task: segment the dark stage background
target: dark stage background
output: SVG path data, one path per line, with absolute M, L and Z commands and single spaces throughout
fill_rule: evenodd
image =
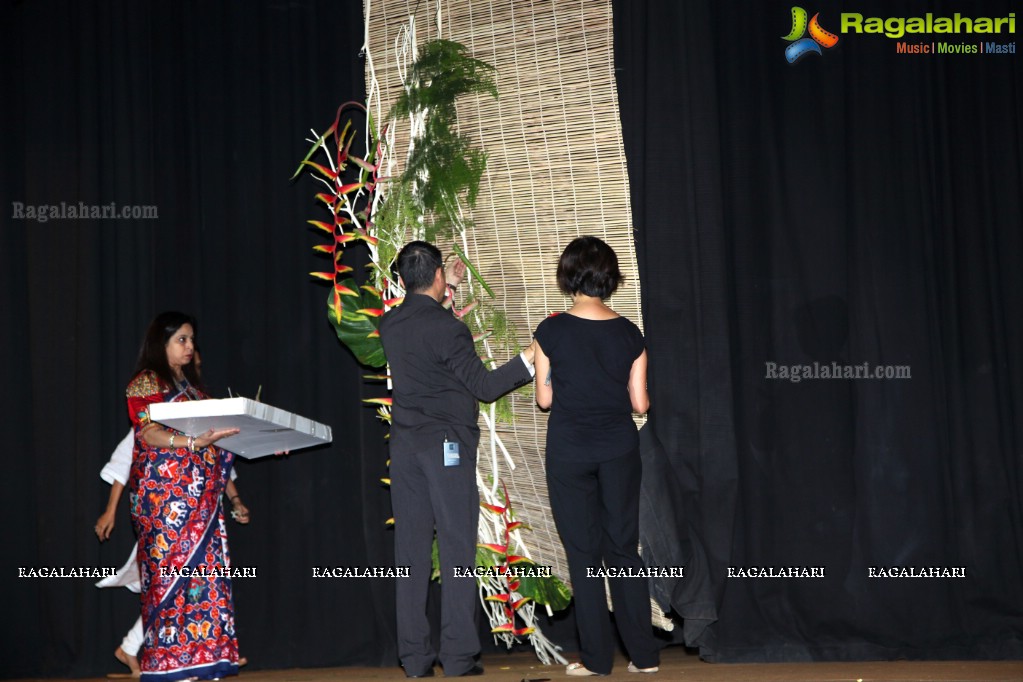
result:
M 674 522 L 688 577 L 673 592 L 691 643 L 709 660 L 1013 657 L 1023 656 L 1023 479 L 1020 472 L 1023 294 L 1021 93 L 1018 56 L 898 56 L 890 38 L 843 35 L 838 46 L 789 66 L 782 58 L 790 6 L 779 2 L 729 4 L 616 2 L 617 61 L 651 361 L 651 434 L 660 442 L 661 516 Z M 0 352 L 7 362 L 0 436 L 7 449 L 8 492 L 4 496 L 2 676 L 95 675 L 113 669 L 112 651 L 137 614 L 138 600 L 124 590 L 96 590 L 90 581 L 18 579 L 18 566 L 121 566 L 134 540 L 123 501 L 113 539 L 101 546 L 90 531 L 109 491 L 97 473 L 128 425 L 122 396 L 143 329 L 155 311 L 175 307 L 198 315 L 207 382 L 218 397 L 230 387 L 333 425 L 335 444 L 279 460 L 240 463 L 238 484 L 254 521 L 230 529 L 233 562 L 258 569 L 258 579 L 235 581 L 239 639 L 254 668 L 394 663 L 392 587 L 385 581 L 314 580 L 313 565 L 389 565 L 383 433 L 361 398 L 372 395 L 352 358 L 335 340 L 324 316 L 325 293 L 302 274 L 322 265 L 309 249 L 320 240 L 303 222 L 318 215 L 311 179 L 289 183 L 311 125 L 323 130 L 340 101 L 363 99 L 361 3 L 308 0 L 221 5 L 8 0 L 2 5 L 2 144 Z M 814 363 L 910 365 L 909 381 L 765 381 L 765 363 Z M 13 220 L 12 203 L 41 204 L 156 205 L 158 220 Z M 923 11 L 1005 17 L 1009 3 L 917 4 L 899 2 L 856 7 L 865 14 L 914 17 Z M 728 565 L 825 566 L 824 580 L 726 580 Z M 869 565 L 966 566 L 963 580 L 870 580 Z M 807 9 L 833 32 L 845 7 L 830 2 Z M 570 617 L 550 626 L 554 639 L 573 647 Z
M 687 566 L 687 578 L 674 588 L 675 609 L 687 617 L 687 637 L 708 660 L 745 661 L 824 659 L 1020 657 L 1023 653 L 1023 419 L 1023 277 L 1023 176 L 1023 92 L 1017 55 L 896 55 L 895 39 L 842 33 L 838 46 L 789 65 L 782 56 L 791 23 L 789 2 L 622 2 L 616 3 L 616 43 L 623 128 L 630 174 L 651 372 L 651 428 L 663 449 L 662 465 Z M 843 10 L 884 17 L 947 15 L 1004 17 L 1019 8 L 1009 3 L 827 2 L 803 6 L 835 33 Z M 767 363 L 909 365 L 912 379 L 787 381 L 766 379 Z M 823 580 L 727 579 L 728 566 L 824 566 Z M 869 566 L 965 566 L 966 579 L 868 579 Z M 976 45 L 979 36 L 945 37 Z

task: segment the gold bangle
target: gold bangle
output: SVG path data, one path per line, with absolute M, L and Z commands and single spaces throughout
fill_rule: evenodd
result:
M 169 449 L 174 449 L 174 446 L 175 434 L 172 433 L 170 436 L 169 445 Z

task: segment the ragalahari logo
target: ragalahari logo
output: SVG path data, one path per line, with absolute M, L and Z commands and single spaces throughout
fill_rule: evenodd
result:
M 821 47 L 828 48 L 834 47 L 838 43 L 839 37 L 821 27 L 818 20 L 819 13 L 815 14 L 808 22 L 806 10 L 800 7 L 793 6 L 791 10 L 792 16 L 792 27 L 790 33 L 782 38 L 792 43 L 785 48 L 785 55 L 788 62 L 792 64 L 811 52 L 822 54 Z M 810 37 L 803 37 L 808 30 Z

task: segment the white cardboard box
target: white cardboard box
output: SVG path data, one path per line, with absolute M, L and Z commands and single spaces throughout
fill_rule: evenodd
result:
M 256 458 L 284 451 L 292 451 L 332 441 L 332 432 L 329 426 L 263 403 L 240 397 L 236 398 L 160 403 L 150 405 L 150 416 L 152 420 L 188 435 L 200 435 L 210 429 L 239 428 L 241 433 L 217 441 L 216 445 L 246 458 Z

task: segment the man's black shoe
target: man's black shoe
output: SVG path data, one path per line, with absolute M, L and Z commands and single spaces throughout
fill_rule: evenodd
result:
M 406 674 L 406 678 L 429 678 L 435 676 L 434 669 L 431 667 L 424 672 L 420 674 L 416 675 L 412 675 Z

